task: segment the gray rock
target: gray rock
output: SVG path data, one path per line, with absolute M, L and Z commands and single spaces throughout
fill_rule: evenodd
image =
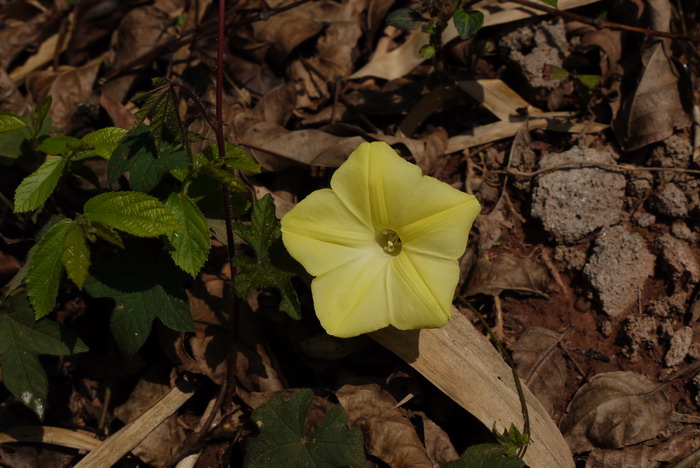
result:
M 649 251 L 643 238 L 638 234 L 630 232 L 623 226 L 605 227 L 596 239 L 592 255 L 583 271 L 585 276 L 593 288 L 604 312 L 611 316 L 619 316 L 629 307 L 636 303 L 638 292 L 648 277 L 652 275 L 654 267 L 654 257 Z
M 670 183 L 662 187 L 661 190 L 654 195 L 651 200 L 651 207 L 659 214 L 665 216 L 677 218 L 688 216 L 688 202 L 684 192 L 676 184 Z
M 625 178 L 622 174 L 596 168 L 559 170 L 541 175 L 537 178 L 532 197 L 531 215 L 541 220 L 544 228 L 548 232 L 560 243 L 572 244 L 578 242 L 597 229 L 613 224 L 620 220 L 624 202 Z M 609 153 L 577 146 L 564 153 L 551 153 L 543 156 L 540 162 L 540 168 L 555 167 L 559 165 L 581 162 L 606 164 L 615 162 Z
M 664 234 L 656 240 L 655 245 L 659 251 L 662 269 L 669 273 L 671 278 L 676 285 L 680 285 L 683 289 L 687 289 L 700 282 L 700 264 L 694 254 L 690 246 L 685 242 L 675 238 L 669 234 Z
M 637 224 L 641 227 L 648 227 L 655 223 L 656 222 L 656 218 L 653 214 L 647 213 L 643 213 L 638 216 L 636 220 Z
M 667 367 L 671 367 L 682 363 L 688 353 L 692 342 L 693 334 L 693 330 L 690 326 L 685 326 L 674 333 L 671 339 L 670 347 L 665 357 L 665 362 Z

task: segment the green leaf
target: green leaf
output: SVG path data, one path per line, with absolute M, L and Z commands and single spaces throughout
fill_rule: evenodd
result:
M 181 124 L 181 120 L 177 111 L 178 105 L 178 98 L 173 85 L 167 79 L 161 78 L 154 78 L 151 83 L 159 89 L 145 93 L 141 93 L 133 98 L 134 101 L 144 100 L 140 110 L 136 113 L 137 119 L 135 126 L 142 125 L 146 118 L 150 119 L 150 130 L 155 139 L 156 147 L 161 151 L 163 142 L 168 143 L 174 142 L 181 143 L 185 143 L 187 139 L 186 134 Z
M 27 123 L 23 118 L 18 115 L 12 113 L 6 112 L 0 112 L 0 133 L 21 129 L 27 127 Z
M 521 468 L 525 466 L 524 462 L 521 458 L 508 454 L 508 448 L 498 444 L 480 444 L 469 447 L 461 456 L 458 460 L 448 463 L 444 468 Z
M 252 418 L 262 430 L 259 435 L 248 442 L 243 467 L 248 468 L 294 468 L 363 467 L 365 463 L 363 434 L 359 428 L 347 428 L 347 417 L 343 408 L 339 405 L 332 407 L 325 415 L 318 427 L 309 434 L 305 432 L 305 422 L 313 401 L 313 392 L 309 389 L 303 389 L 295 392 L 288 401 L 284 401 L 281 395 L 276 395 L 265 404 L 256 409 L 252 414 Z
M 50 118 L 47 118 L 50 107 L 52 103 L 52 96 L 47 94 L 38 105 L 30 117 L 30 124 L 32 139 L 36 140 L 41 134 L 46 132 Z
M 124 171 L 128 170 L 128 160 L 137 156 L 156 158 L 157 150 L 150 131 L 146 125 L 139 125 L 128 131 L 122 138 L 110 157 L 108 165 L 108 181 L 111 183 L 115 182 Z
M 65 235 L 62 256 L 62 262 L 68 276 L 81 290 L 88 275 L 88 271 L 90 264 L 90 251 L 82 228 L 74 222 L 69 226 Z
M 221 184 L 227 185 L 232 190 L 240 192 L 247 192 L 247 188 L 239 178 L 230 170 L 223 169 L 212 165 L 206 165 L 200 169 L 201 173 Z
M 414 28 L 424 20 L 419 13 L 411 8 L 401 8 L 392 12 L 387 16 L 386 21 L 387 24 L 402 30 L 410 30 Z
M 123 249 L 124 245 L 122 240 L 118 232 L 114 229 L 101 223 L 97 222 L 91 222 L 89 231 L 91 235 L 93 234 L 114 245 L 118 247 Z
M 94 149 L 83 152 L 74 159 L 78 160 L 96 155 L 104 159 L 109 160 L 122 139 L 126 134 L 128 130 L 117 127 L 105 127 L 87 134 L 80 139 L 81 143 L 91 146 Z
M 548 79 L 554 80 L 566 78 L 571 74 L 567 70 L 562 67 L 555 65 L 545 65 L 545 69 L 549 68 Z
M 457 9 L 454 13 L 453 18 L 455 26 L 461 38 L 466 39 L 474 34 L 483 26 L 484 16 L 482 12 L 475 10 L 469 10 Z
M 583 85 L 588 88 L 591 89 L 595 88 L 600 82 L 602 78 L 600 75 L 576 75 L 576 79 Z
M 65 160 L 57 156 L 48 156 L 44 162 L 36 171 L 25 178 L 16 189 L 15 194 L 15 212 L 19 213 L 33 210 L 41 206 L 48 198 L 55 188 L 65 166 Z
M 558 8 L 558 0 L 540 0 L 544 3 L 553 7 Z
M 171 247 L 170 253 L 176 265 L 193 277 L 201 270 L 208 256 L 210 248 L 210 237 L 206 218 L 195 204 L 187 196 L 172 193 L 166 203 L 171 208 L 180 228 L 168 234 L 168 241 Z
M 194 327 L 183 286 L 186 277 L 179 271 L 170 258 L 160 253 L 158 249 L 148 248 L 139 242 L 131 241 L 123 252 L 95 263 L 90 270 L 90 275 L 84 285 L 84 290 L 94 297 L 110 297 L 116 302 L 111 319 L 112 332 L 119 346 L 126 354 L 134 355 L 143 344 L 148 336 L 153 320 L 157 318 L 169 328 L 179 331 L 193 331 Z
M 70 153 L 71 149 L 69 146 L 78 144 L 80 140 L 73 137 L 62 135 L 49 137 L 42 141 L 37 148 L 37 150 L 51 155 L 66 155 Z
M 88 351 L 87 346 L 69 330 L 55 322 L 45 319 L 35 322 L 31 307 L 22 295 L 9 297 L 4 303 L 0 312 L 0 365 L 3 375 L 3 383 L 12 394 L 35 412 L 42 420 L 45 412 L 48 387 L 47 375 L 37 357 L 42 354 L 63 355 L 79 353 Z
M 426 44 L 419 49 L 419 56 L 423 58 L 424 59 L 431 59 L 435 54 L 435 46 L 431 44 Z
M 39 241 L 32 256 L 26 279 L 28 296 L 38 319 L 43 317 L 53 310 L 55 304 L 61 277 L 63 272 L 62 255 L 65 237 L 69 227 L 73 222 L 69 219 L 63 219 L 52 226 Z
M 527 435 L 522 434 L 514 424 L 511 424 L 508 430 L 504 430 L 502 434 L 495 428 L 495 423 L 492 431 L 498 443 L 505 447 L 508 455 L 515 455 L 520 448 L 528 442 L 529 438 Z
M 280 226 L 275 214 L 275 208 L 272 197 L 268 194 L 256 203 L 253 209 L 250 225 L 236 223 L 233 230 L 254 249 L 258 261 L 249 257 L 239 256 L 234 258 L 235 266 L 239 267 L 239 271 L 234 278 L 234 286 L 239 297 L 243 298 L 256 289 L 268 286 L 275 286 L 280 292 L 282 297 L 280 309 L 296 320 L 301 317 L 298 298 L 290 282 L 296 265 L 282 245 Z
M 123 192 L 109 192 L 98 195 L 87 201 L 84 206 L 85 218 L 92 222 L 98 222 L 110 227 L 141 237 L 153 237 L 172 232 L 178 229 L 179 225 L 173 214 L 171 209 L 154 197 L 138 192 L 121 191 Z
M 261 168 L 259 164 L 254 161 L 243 151 L 241 147 L 225 142 L 225 153 L 224 160 L 230 169 L 237 169 L 257 173 L 261 173 Z M 213 162 L 219 159 L 217 144 L 213 144 L 203 150 L 201 154 L 205 159 L 206 161 Z

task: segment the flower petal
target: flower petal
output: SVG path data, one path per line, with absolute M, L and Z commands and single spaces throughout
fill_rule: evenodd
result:
M 448 260 L 417 253 L 403 252 L 395 258 L 387 275 L 388 302 L 390 310 L 391 324 L 400 329 L 434 328 L 444 326 L 451 316 L 452 302 L 459 277 L 459 267 L 456 260 Z
M 298 204 L 281 219 L 283 243 L 293 258 L 300 262 L 311 275 L 318 276 L 343 264 L 363 256 L 370 251 L 381 251 L 375 240 L 375 233 L 361 222 L 347 209 L 334 192 L 329 189 L 324 189 L 312 193 Z
M 311 285 L 316 313 L 322 325 L 328 334 L 339 337 L 351 337 L 377 330 L 389 326 L 389 311 L 386 305 L 387 293 L 385 282 L 386 272 L 393 258 L 380 251 L 354 260 L 319 276 L 313 280 Z
M 360 219 L 366 220 L 368 226 L 375 230 L 385 228 L 392 229 L 396 227 L 394 222 L 414 190 L 420 183 L 422 175 L 420 168 L 404 160 L 385 142 L 362 143 L 348 158 L 334 174 L 331 181 L 331 186 L 348 209 Z
M 403 244 L 403 248 L 413 252 L 419 252 L 447 259 L 457 259 L 465 252 L 468 235 L 474 220 L 480 211 L 481 207 L 474 196 L 460 191 L 431 177 L 423 177 L 419 185 L 415 188 L 398 218 L 398 232 Z

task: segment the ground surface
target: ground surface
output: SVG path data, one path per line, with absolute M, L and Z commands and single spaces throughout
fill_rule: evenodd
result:
M 700 34 L 699 1 L 600 1 L 572 11 L 585 17 L 675 33 L 673 41 L 620 29 L 596 28 L 572 17 L 547 16 L 521 19 L 509 5 L 472 39 L 450 41 L 437 62 L 410 62 L 418 47 L 407 47 L 407 34 L 385 24 L 387 12 L 406 5 L 387 0 L 320 0 L 281 12 L 282 2 L 230 3 L 226 46 L 224 115 L 228 141 L 243 144 L 266 172 L 249 180 L 257 197 L 272 193 L 280 217 L 309 192 L 328 185 L 332 172 L 361 140 L 383 139 L 431 175 L 476 195 L 484 208 L 472 231 L 459 289 L 487 318 L 518 362 L 520 374 L 562 429 L 581 467 L 670 467 L 700 447 L 700 223 L 700 124 L 698 120 L 700 56 L 689 36 Z M 227 374 L 226 361 L 233 325 L 225 312 L 221 243 L 198 281 L 187 285 L 198 332 L 179 336 L 160 328 L 136 357 L 121 356 L 109 337 L 110 302 L 92 299 L 69 285 L 62 289 L 54 319 L 72 328 L 91 348 L 89 355 L 41 358 L 49 375 L 49 404 L 45 424 L 86 430 L 107 437 L 144 411 L 184 371 L 205 376 L 197 395 L 119 466 L 164 466 L 186 446 L 199 454 L 194 466 L 239 466 L 245 451 L 242 441 L 255 431 L 246 415 L 277 390 L 306 387 L 317 389 L 310 426 L 334 403 L 373 410 L 349 418 L 363 429 L 370 466 L 440 466 L 472 444 L 492 440 L 487 430 L 407 365 L 368 339 L 336 340 L 325 335 L 314 318 L 308 286 L 296 282 L 305 319 L 295 323 L 278 311 L 275 291 L 265 291 L 248 298 L 242 326 L 237 395 L 224 394 L 223 416 L 202 446 L 185 437 L 200 428 Z M 152 2 L 44 2 L 0 0 L 0 110 L 25 115 L 46 95 L 54 96 L 50 113 L 57 131 L 77 137 L 104 126 L 131 128 L 135 107 L 128 99 L 158 75 L 186 81 L 208 106 L 214 101 L 215 7 L 208 1 L 156 0 Z M 0 280 L 5 284 L 21 268 L 42 218 L 16 218 L 8 207 L 18 182 L 35 168 L 19 162 L 1 168 Z M 70 467 L 79 459 L 77 450 L 31 443 L 0 446 L 0 467 Z M 76 204 L 104 185 L 105 166 L 94 161 L 91 178 L 71 180 L 60 194 Z M 3 388 L 0 392 L 0 431 L 38 420 Z M 180 112 L 191 129 L 210 139 L 213 135 L 183 96 Z M 407 450 L 392 450 L 400 440 Z M 477 324 L 469 309 L 458 307 Z

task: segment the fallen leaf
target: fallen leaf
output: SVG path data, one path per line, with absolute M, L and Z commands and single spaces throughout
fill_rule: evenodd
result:
M 336 392 L 336 396 L 347 412 L 350 426 L 360 426 L 365 435 L 366 447 L 368 453 L 379 458 L 386 463 L 393 467 L 433 467 L 433 464 L 411 423 L 396 406 L 397 402 L 390 394 L 384 391 L 375 383 L 365 385 L 345 385 Z
M 497 296 L 503 291 L 512 291 L 542 295 L 544 296 L 549 282 L 549 278 L 546 268 L 529 259 L 515 256 L 509 253 L 503 253 L 492 259 L 486 256 L 478 259 L 465 286 L 464 296 L 472 296 L 478 294 Z
M 671 400 L 663 388 L 642 375 L 629 371 L 617 371 L 596 375 L 576 392 L 560 424 L 563 433 L 573 452 L 578 453 L 589 451 L 595 448 L 619 448 L 641 442 L 655 437 L 666 427 L 673 410 Z
M 0 69 L 0 109 L 20 115 L 26 115 L 30 112 L 31 108 L 24 96 L 19 91 L 16 85 L 4 70 Z
M 450 462 L 459 459 L 459 454 L 455 449 L 447 433 L 424 414 L 419 414 L 423 422 L 423 438 L 427 453 L 435 466 L 443 466 Z
M 565 387 L 567 372 L 566 362 L 562 351 L 557 345 L 561 338 L 561 334 L 547 328 L 532 326 L 524 331 L 511 348 L 513 358 L 517 365 L 518 373 L 523 381 L 537 397 L 550 415 L 554 414 L 555 404 L 562 397 Z

